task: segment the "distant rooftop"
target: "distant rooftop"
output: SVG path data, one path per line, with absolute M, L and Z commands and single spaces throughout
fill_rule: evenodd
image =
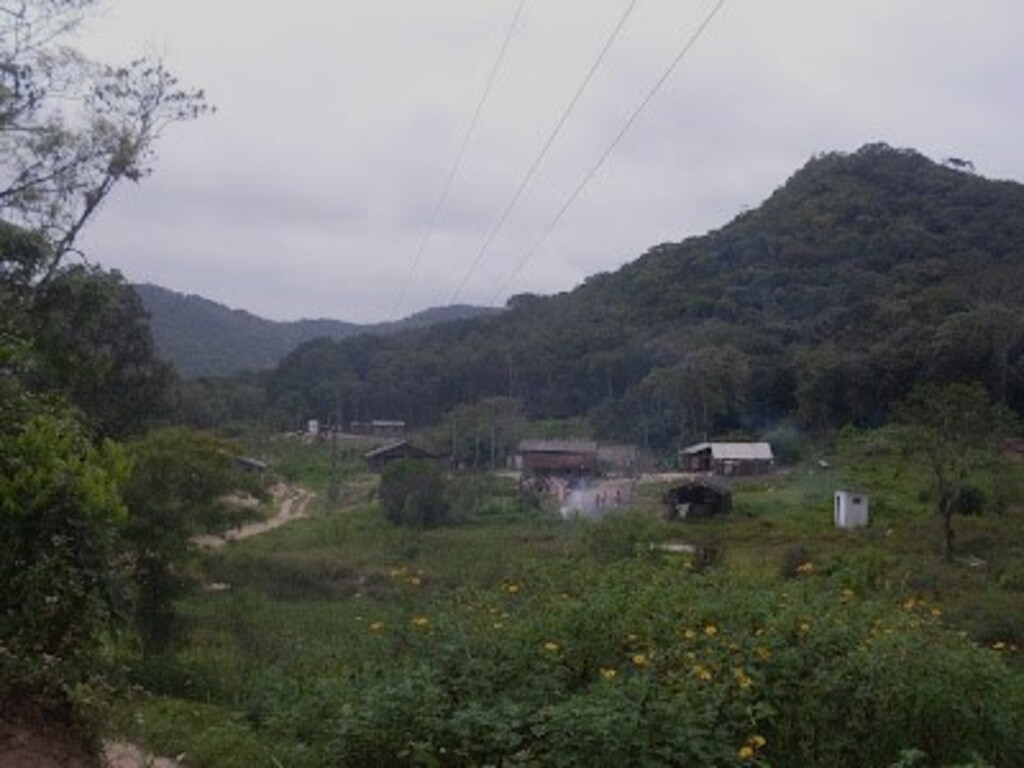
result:
M 597 453 L 598 445 L 595 441 L 567 439 L 553 439 L 549 440 L 537 439 L 526 439 L 519 442 L 519 453 Z
M 766 442 L 704 442 L 686 448 L 680 452 L 684 455 L 694 455 L 710 451 L 711 456 L 716 460 L 749 461 L 770 461 L 774 459 L 770 444 Z

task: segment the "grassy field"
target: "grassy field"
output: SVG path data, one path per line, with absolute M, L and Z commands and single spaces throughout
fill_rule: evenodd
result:
M 165 755 L 184 753 L 193 766 L 464 765 L 1024 765 L 1024 653 L 1024 511 L 1016 505 L 994 514 L 957 519 L 959 559 L 950 567 L 939 562 L 938 528 L 917 473 L 853 461 L 824 470 L 815 463 L 737 485 L 733 515 L 692 525 L 660 521 L 660 485 L 643 486 L 633 508 L 600 521 L 565 523 L 552 514 L 516 507 L 500 482 L 475 480 L 459 497 L 474 510 L 449 527 L 422 531 L 389 526 L 371 500 L 374 481 L 348 456 L 339 502 L 326 501 L 325 450 L 291 444 L 281 450 L 292 481 L 307 481 L 322 492 L 314 517 L 203 556 L 204 579 L 231 585 L 227 591 L 197 594 L 181 605 L 190 631 L 173 652 L 138 663 L 132 673 L 141 693 L 123 703 L 119 729 Z M 852 484 L 872 490 L 873 524 L 864 531 L 836 531 L 830 522 L 834 488 Z M 657 554 L 649 544 L 660 541 L 688 542 L 712 554 L 704 558 Z

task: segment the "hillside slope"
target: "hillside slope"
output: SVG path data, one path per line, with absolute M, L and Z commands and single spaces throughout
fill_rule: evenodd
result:
M 388 339 L 311 343 L 290 354 L 268 380 L 270 402 L 308 416 L 329 409 L 324 383 L 354 417 L 390 416 L 428 424 L 454 405 L 500 395 L 521 399 L 530 415 L 541 417 L 589 416 L 596 433 L 664 445 L 676 439 L 740 429 L 756 432 L 787 418 L 820 430 L 847 423 L 870 424 L 885 420 L 890 405 L 919 381 L 980 380 L 997 397 L 1022 410 L 1024 389 L 1024 186 L 1015 182 L 993 181 L 935 163 L 915 152 L 874 143 L 851 154 L 829 153 L 812 159 L 759 207 L 716 231 L 678 243 L 660 245 L 614 273 L 595 275 L 575 290 L 552 297 L 515 296 L 502 316 L 412 331 Z
M 133 285 L 150 317 L 150 324 L 159 355 L 182 375 L 188 377 L 227 375 L 245 371 L 259 371 L 272 368 L 289 352 L 304 342 L 321 337 L 339 339 L 364 333 L 390 333 L 452 320 L 489 314 L 496 310 L 460 305 L 428 309 L 396 322 L 364 325 L 329 319 L 306 319 L 289 322 L 270 321 L 243 310 L 232 309 L 199 296 L 182 294 L 151 284 Z

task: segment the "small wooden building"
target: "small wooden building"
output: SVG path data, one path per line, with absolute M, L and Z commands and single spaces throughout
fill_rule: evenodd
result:
M 693 472 L 706 472 L 722 475 L 741 475 L 756 474 L 767 471 L 774 465 L 774 457 L 770 444 L 766 442 L 744 442 L 740 443 L 704 442 L 683 449 L 680 453 L 680 463 L 683 470 Z
M 587 475 L 596 474 L 598 466 L 598 447 L 596 442 L 583 440 L 522 440 L 519 445 L 515 465 L 527 476 L 547 475 Z
M 868 495 L 857 491 L 845 490 L 839 490 L 835 492 L 834 503 L 834 523 L 837 528 L 849 529 L 865 527 L 869 524 L 869 500 Z
M 406 458 L 439 460 L 443 458 L 427 450 L 414 445 L 407 441 L 400 441 L 387 444 L 363 454 L 372 471 L 380 472 L 390 462 Z
M 406 428 L 406 422 L 402 420 L 384 419 L 377 419 L 369 421 L 353 421 L 350 425 L 350 432 L 354 434 L 367 435 L 378 437 L 385 437 L 400 438 L 405 434 Z

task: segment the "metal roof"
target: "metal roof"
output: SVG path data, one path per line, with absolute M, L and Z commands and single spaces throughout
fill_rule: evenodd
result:
M 598 449 L 597 443 L 593 441 L 564 439 L 560 440 L 556 439 L 549 440 L 527 439 L 519 442 L 519 453 L 596 453 Z
M 715 460 L 751 461 L 770 461 L 774 459 L 770 444 L 766 442 L 726 443 L 704 442 L 685 448 L 681 453 L 685 455 L 693 455 L 709 451 Z

